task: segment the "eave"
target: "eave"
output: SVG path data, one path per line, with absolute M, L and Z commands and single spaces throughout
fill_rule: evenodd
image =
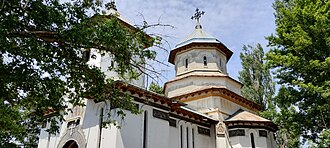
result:
M 227 125 L 228 129 L 239 128 L 258 128 L 265 129 L 269 130 L 273 132 L 276 132 L 278 129 L 277 125 L 272 122 L 268 121 L 270 122 L 264 121 L 222 121 Z
M 121 81 L 117 81 L 116 84 L 117 88 L 123 93 L 127 93 L 134 98 L 135 101 L 139 102 L 158 108 L 168 111 L 169 111 L 169 116 L 185 120 L 194 123 L 204 126 L 210 127 L 213 124 L 217 123 L 218 121 L 211 118 L 212 117 L 207 117 L 207 115 L 200 115 L 203 113 L 200 113 L 192 112 L 184 108 L 186 104 L 181 102 L 164 96 L 144 89 L 127 83 Z
M 208 88 L 196 91 L 190 93 L 177 96 L 171 98 L 173 99 L 181 101 L 186 102 L 193 100 L 201 99 L 210 96 L 219 96 L 225 99 L 242 106 L 253 111 L 260 111 L 263 109 L 262 106 L 237 94 L 231 91 L 226 88 L 214 87 L 210 87 L 212 88 Z
M 196 43 L 192 42 L 192 43 L 176 48 L 170 51 L 169 60 L 167 61 L 173 64 L 177 53 L 181 52 L 185 50 L 189 49 L 193 47 L 215 47 L 220 51 L 224 53 L 227 59 L 228 62 L 233 53 L 230 49 L 229 49 L 223 44 L 221 42 L 217 43 Z
M 164 92 L 165 90 L 166 85 L 180 80 L 186 79 L 192 77 L 225 77 L 241 85 L 241 89 L 243 86 L 244 85 L 240 82 L 234 79 L 227 75 L 222 75 L 224 76 L 220 75 L 206 75 L 196 74 L 192 74 L 194 75 L 189 75 L 182 77 L 178 78 L 168 81 L 164 84 L 165 87 L 163 89 Z

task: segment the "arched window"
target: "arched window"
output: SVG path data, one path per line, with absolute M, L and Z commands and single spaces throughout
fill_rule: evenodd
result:
M 114 67 L 114 61 L 112 59 L 110 62 L 110 65 L 111 71 Z
M 72 140 L 71 140 L 67 142 L 66 143 L 63 147 L 64 148 L 78 148 L 78 145 L 76 141 Z
M 254 137 L 253 133 L 250 134 L 251 142 L 251 147 L 254 148 L 255 148 L 255 144 Z
M 90 60 L 91 54 L 91 50 L 89 49 L 85 49 L 82 54 L 83 54 L 83 58 L 85 62 L 88 62 Z
M 205 66 L 207 66 L 207 59 L 205 55 L 203 58 L 204 67 Z
M 220 58 L 219 62 L 219 66 L 222 67 L 222 62 Z
M 188 59 L 185 59 L 185 68 L 188 68 Z

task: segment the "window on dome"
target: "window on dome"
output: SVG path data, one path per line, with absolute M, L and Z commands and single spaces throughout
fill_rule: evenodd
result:
M 185 59 L 185 68 L 188 68 L 188 59 Z
M 207 66 L 207 59 L 205 55 L 203 58 L 204 67 L 205 66 Z

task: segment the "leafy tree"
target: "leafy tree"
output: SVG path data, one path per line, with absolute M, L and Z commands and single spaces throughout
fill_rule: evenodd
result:
M 250 45 L 244 45 L 242 50 L 244 51 L 240 53 L 241 62 L 243 70 L 239 72 L 239 76 L 238 77 L 240 82 L 244 85 L 241 90 L 243 96 L 248 99 L 252 100 L 263 106 L 265 109 L 268 108 L 274 108 L 272 97 L 274 94 L 275 87 L 271 77 L 269 68 L 266 65 L 263 59 L 265 58 L 264 52 L 262 46 L 258 44 L 254 47 Z
M 156 83 L 152 81 L 149 86 L 149 90 L 156 93 L 164 95 L 162 94 L 164 94 L 163 89 L 161 86 Z
M 287 136 L 289 143 L 288 147 L 294 147 L 300 144 L 297 137 L 302 136 L 304 140 L 311 140 L 317 144 L 325 143 L 322 141 L 329 141 L 330 105 L 330 23 L 330 1 L 320 0 L 278 0 L 273 4 L 276 11 L 275 16 L 276 30 L 276 34 L 268 37 L 269 43 L 272 48 L 267 55 L 270 66 L 276 70 L 275 73 L 281 87 L 275 100 L 280 110 L 277 122 L 282 128 L 290 132 Z
M 319 143 L 318 147 L 321 148 L 329 148 L 330 146 L 330 129 L 328 129 L 324 131 L 320 134 Z
M 61 3 L 57 0 L 11 0 L 0 3 L 0 113 L 0 147 L 10 147 L 18 143 L 33 148 L 37 142 L 36 136 L 39 132 L 40 122 L 51 122 L 50 133 L 58 131 L 57 123 L 63 120 L 62 112 L 66 113 L 68 104 L 81 105 L 81 101 L 86 97 L 101 100 L 108 100 L 115 103 L 120 108 L 134 111 L 134 107 L 129 98 L 122 100 L 112 80 L 106 80 L 104 75 L 99 68 L 87 65 L 82 55 L 82 49 L 96 48 L 103 54 L 110 54 L 114 59 L 116 66 L 109 69 L 116 71 L 121 76 L 134 76 L 138 69 L 142 69 L 146 59 L 155 59 L 155 52 L 144 48 L 154 45 L 154 41 L 142 31 L 148 27 L 148 23 L 139 28 L 128 28 L 120 21 L 116 17 L 103 15 L 101 11 L 104 3 L 100 0 L 81 0 Z M 137 57 L 143 60 L 133 60 Z

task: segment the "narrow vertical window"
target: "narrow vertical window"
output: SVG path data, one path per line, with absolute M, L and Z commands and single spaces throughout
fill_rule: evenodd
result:
M 219 62 L 219 66 L 222 67 L 222 62 L 220 58 Z
M 188 68 L 188 59 L 185 59 L 185 68 Z
M 195 148 L 195 137 L 194 134 L 195 136 L 194 132 L 194 128 L 192 128 L 192 148 Z
M 105 109 L 101 108 L 100 112 L 100 116 L 99 123 L 100 121 L 99 126 L 99 137 L 98 141 L 99 139 L 98 147 L 100 148 L 101 146 L 101 141 L 102 137 L 101 139 L 102 134 L 102 130 L 103 118 L 104 115 L 103 110 Z
M 147 148 L 147 134 L 148 130 L 147 132 L 148 124 L 148 114 L 146 110 L 144 113 L 144 117 L 143 132 L 143 148 Z
M 46 128 L 47 126 L 47 121 L 43 121 L 41 125 L 41 128 Z
M 111 69 L 115 68 L 114 67 L 114 61 L 112 60 L 111 59 L 110 64 Z
M 85 62 L 88 62 L 90 60 L 90 56 L 91 52 L 90 49 L 85 49 L 87 50 L 83 51 L 83 58 Z
M 254 136 L 252 132 L 250 135 L 251 141 L 251 147 L 254 148 L 255 148 Z
M 203 58 L 204 67 L 205 66 L 207 66 L 207 59 L 205 55 Z
M 183 148 L 183 128 L 181 124 L 180 129 L 180 142 L 181 148 Z
M 186 131 L 186 138 L 187 148 L 189 148 L 189 130 L 187 126 Z

